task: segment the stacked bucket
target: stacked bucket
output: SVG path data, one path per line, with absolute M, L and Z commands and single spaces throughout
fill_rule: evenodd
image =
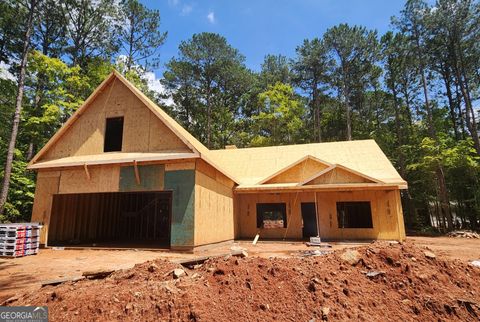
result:
M 38 254 L 39 243 L 40 225 L 36 223 L 21 223 L 19 224 L 0 224 L 0 256 L 9 257 L 20 257 L 30 255 Z

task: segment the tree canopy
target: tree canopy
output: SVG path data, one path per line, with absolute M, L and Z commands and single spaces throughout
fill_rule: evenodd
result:
M 307 143 L 374 138 L 409 185 L 408 191 L 401 191 L 407 229 L 427 229 L 448 230 L 460 227 L 480 229 L 480 152 L 478 103 L 480 98 L 480 3 L 475 0 L 407 0 L 403 8 L 392 20 L 391 29 L 382 35 L 363 26 L 339 24 L 310 39 L 299 39 L 293 57 L 268 52 L 258 70 L 251 70 L 245 66 L 246 57 L 221 34 L 200 32 L 181 42 L 177 56 L 160 62 L 160 53 L 168 35 L 161 25 L 161 13 L 135 0 L 18 0 L 0 1 L 0 65 L 9 69 L 0 73 L 0 116 L 0 150 L 2 190 L 7 195 L 0 221 L 29 220 L 35 186 L 35 173 L 26 170 L 26 164 L 80 105 L 114 67 L 122 73 L 209 148 L 223 148 L 231 143 L 241 147 Z M 161 93 L 153 91 L 146 76 L 162 64 L 164 68 L 161 83 L 166 90 Z

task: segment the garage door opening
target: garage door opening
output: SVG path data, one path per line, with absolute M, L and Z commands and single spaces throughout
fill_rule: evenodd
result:
M 118 247 L 161 247 L 165 248 L 170 246 L 171 208 L 172 192 L 125 192 L 103 193 L 59 194 L 54 195 L 48 236 L 48 246 L 54 246 L 66 245 Z

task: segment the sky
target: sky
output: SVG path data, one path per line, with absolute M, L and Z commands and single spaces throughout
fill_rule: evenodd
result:
M 161 20 L 161 29 L 169 32 L 166 41 L 160 50 L 162 66 L 155 71 L 155 78 L 161 78 L 164 70 L 163 64 L 178 54 L 178 47 L 181 41 L 190 39 L 193 34 L 204 32 L 214 32 L 223 35 L 231 45 L 239 50 L 246 58 L 247 67 L 258 72 L 266 54 L 281 54 L 291 58 L 295 57 L 295 48 L 308 38 L 320 37 L 329 28 L 341 23 L 347 23 L 351 25 L 363 25 L 370 29 L 376 29 L 380 35 L 390 29 L 390 17 L 398 14 L 404 5 L 404 0 L 255 0 L 141 0 L 147 7 L 160 10 Z

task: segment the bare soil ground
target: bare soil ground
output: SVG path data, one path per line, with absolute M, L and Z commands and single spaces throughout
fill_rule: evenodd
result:
M 298 242 L 261 242 L 255 246 L 246 241 L 240 241 L 233 244 L 228 244 L 197 252 L 193 254 L 172 252 L 164 250 L 134 250 L 130 249 L 116 250 L 97 249 L 93 248 L 56 250 L 50 248 L 46 249 L 41 249 L 38 255 L 12 259 L 0 258 L 0 303 L 16 294 L 39 288 L 42 282 L 57 279 L 81 276 L 82 272 L 88 270 L 111 269 L 116 270 L 130 268 L 139 263 L 159 258 L 172 261 L 207 256 L 215 256 L 231 252 L 231 246 L 246 248 L 250 255 L 268 258 L 272 256 L 279 257 L 290 257 L 292 253 L 308 249 L 304 243 Z M 358 246 L 358 243 L 347 243 L 339 245 L 333 245 L 333 249 Z
M 480 316 L 480 269 L 469 265 L 463 260 L 449 258 L 408 241 L 404 243 L 375 242 L 352 249 L 338 249 L 332 253 L 316 257 L 265 258 L 253 257 L 241 258 L 229 256 L 209 260 L 202 264 L 189 269 L 162 259 L 158 259 L 139 264 L 132 268 L 120 270 L 103 279 L 68 282 L 55 286 L 47 286 L 10 301 L 7 305 L 48 305 L 51 321 L 167 321 L 311 321 L 331 320 L 380 321 L 478 321 Z M 183 269 L 186 274 L 178 278 L 173 278 L 173 269 Z
M 452 259 L 459 259 L 465 261 L 480 260 L 480 239 L 472 239 L 449 237 L 408 237 L 407 240 L 412 241 L 418 246 L 424 246 L 430 248 L 440 255 L 448 257 Z

